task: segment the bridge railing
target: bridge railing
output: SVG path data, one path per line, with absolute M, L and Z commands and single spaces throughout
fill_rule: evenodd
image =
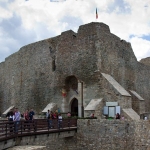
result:
M 0 121 L 0 141 L 4 141 L 8 139 L 11 139 L 17 137 L 21 137 L 31 135 L 43 134 L 48 133 L 53 133 L 67 131 L 76 130 L 77 128 L 77 119 L 63 119 L 60 121 L 56 119 L 52 119 L 51 121 L 46 119 L 35 119 L 32 121 L 28 121 L 22 120 L 18 122 L 8 121 Z

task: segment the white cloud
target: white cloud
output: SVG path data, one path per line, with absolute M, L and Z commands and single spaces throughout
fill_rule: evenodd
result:
M 99 16 L 98 21 L 105 23 L 109 26 L 112 33 L 118 36 L 122 39 L 124 39 L 130 42 L 133 48 L 135 54 L 138 60 L 149 55 L 150 29 L 150 0 L 107 0 L 103 1 L 97 0 L 67 0 L 64 2 L 50 2 L 50 0 L 27 0 L 29 1 L 21 0 L 0 0 L 0 11 L 4 13 L 0 13 L 0 40 L 1 38 L 0 44 L 3 43 L 3 50 L 1 46 L 0 52 L 7 49 L 13 53 L 26 44 L 34 42 L 37 40 L 41 40 L 46 38 L 55 36 L 61 34 L 61 32 L 71 29 L 76 32 L 79 26 L 80 25 L 96 21 L 95 16 L 95 9 L 97 6 Z M 12 43 L 9 39 L 15 39 L 14 48 L 11 47 Z M 148 36 L 147 40 L 141 38 L 145 35 Z M 139 46 L 143 53 L 139 52 Z M 8 43 L 3 41 L 8 39 Z M 2 61 L 2 55 L 0 61 Z M 6 55 L 3 56 L 6 57 Z
M 145 40 L 137 37 L 133 37 L 133 39 L 132 37 L 130 41 L 132 44 L 132 48 L 136 50 L 137 51 L 134 51 L 137 58 L 139 60 L 146 57 L 149 52 L 150 54 L 150 41 Z
M 6 19 L 12 17 L 12 13 L 9 11 L 1 7 L 0 8 L 0 13 L 1 11 L 0 16 L 0 22 L 2 19 Z

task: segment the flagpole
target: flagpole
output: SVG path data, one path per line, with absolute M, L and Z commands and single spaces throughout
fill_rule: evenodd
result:
M 97 7 L 96 10 L 96 23 L 98 20 L 98 16 Z

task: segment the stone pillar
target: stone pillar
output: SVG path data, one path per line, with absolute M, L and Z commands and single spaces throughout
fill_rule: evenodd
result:
M 80 101 L 78 101 L 78 117 L 82 117 L 82 107 Z
M 66 97 L 63 97 L 61 106 L 62 112 L 67 112 L 68 110 L 68 106 L 67 102 Z
M 67 95 L 66 89 L 64 87 L 62 90 L 62 94 L 63 98 L 61 106 L 62 112 L 67 112 L 68 110 L 68 106 L 66 97 Z
M 78 115 L 79 117 L 83 117 L 82 110 L 83 112 L 82 108 L 83 110 L 83 96 L 82 83 L 80 82 L 79 81 L 78 86 L 79 97 L 78 102 Z

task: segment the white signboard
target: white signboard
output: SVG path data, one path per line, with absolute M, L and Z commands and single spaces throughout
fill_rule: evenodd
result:
M 109 115 L 107 116 L 111 117 L 115 117 L 115 107 L 109 107 Z
M 120 115 L 120 106 L 116 106 L 116 114 L 119 113 Z
M 108 115 L 108 106 L 104 106 L 103 110 L 103 114 L 106 115 Z
M 118 102 L 106 102 L 106 106 L 118 106 Z

